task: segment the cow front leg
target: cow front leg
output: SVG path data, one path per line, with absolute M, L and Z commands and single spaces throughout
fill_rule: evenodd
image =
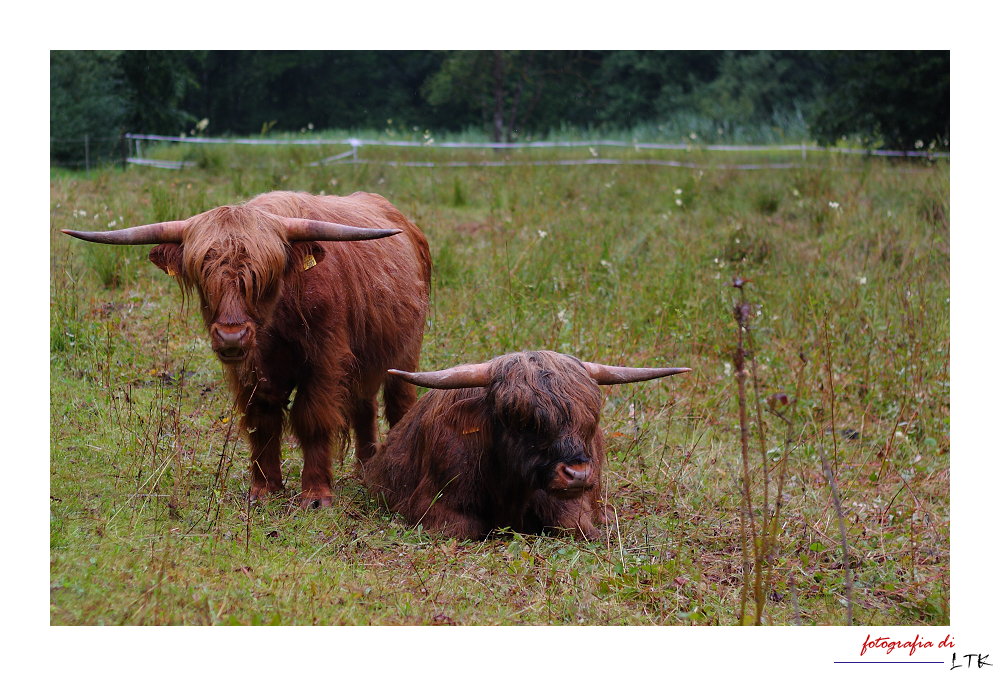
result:
M 283 424 L 283 413 L 282 408 L 257 404 L 250 404 L 242 420 L 243 431 L 250 444 L 250 462 L 251 484 L 249 500 L 254 503 L 268 494 L 284 490 L 280 462 L 280 449 Z
M 347 422 L 336 404 L 337 398 L 328 396 L 301 387 L 291 411 L 291 424 L 303 450 L 302 493 L 298 502 L 302 508 L 324 507 L 332 505 L 332 488 L 331 453 L 334 442 L 343 443 L 347 433 Z
M 554 497 L 538 490 L 532 497 L 528 512 L 525 518 L 526 523 L 542 526 L 542 531 L 572 533 L 576 538 L 591 541 L 599 539 L 601 534 L 594 525 L 595 506 L 590 492 L 574 499 L 562 499 Z
M 383 396 L 385 404 L 385 415 L 390 427 L 394 426 L 416 402 L 417 396 L 416 386 L 393 375 L 387 375 L 383 389 Z M 416 360 L 413 360 L 412 366 L 395 366 L 394 368 L 417 371 Z
M 593 541 L 600 539 L 600 533 L 595 526 L 592 519 L 594 510 L 590 500 L 585 497 L 572 500 L 566 500 L 554 525 L 556 529 L 570 532 L 578 539 Z
M 422 517 L 414 520 L 416 524 L 422 524 L 426 529 L 440 532 L 447 537 L 466 540 L 483 539 L 487 536 L 489 531 L 482 519 L 473 514 L 454 510 L 440 503 L 436 502 L 430 506 Z
M 352 425 L 355 433 L 356 447 L 355 445 L 357 461 L 366 461 L 374 455 L 377 439 L 377 405 L 375 396 L 363 399 L 359 398 L 355 403 L 352 418 Z
M 308 441 L 302 441 L 304 460 L 302 476 L 302 492 L 298 502 L 302 509 L 326 507 L 332 505 L 332 475 L 330 467 L 331 462 L 330 441 L 328 436 L 326 440 L 318 439 L 312 439 Z

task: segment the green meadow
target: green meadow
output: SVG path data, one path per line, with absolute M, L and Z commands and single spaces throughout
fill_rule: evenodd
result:
M 948 625 L 950 615 L 949 380 L 949 162 L 772 152 L 725 156 L 705 151 L 644 151 L 637 157 L 680 161 L 694 166 L 544 164 L 571 157 L 637 158 L 629 149 L 504 151 L 364 148 L 365 163 L 309 166 L 334 150 L 304 147 L 256 149 L 224 147 L 162 148 L 158 156 L 196 162 L 179 171 L 140 167 L 50 174 L 50 622 L 54 625 L 432 625 L 841 625 Z M 435 265 L 421 366 L 433 370 L 524 349 L 555 349 L 587 360 L 634 366 L 688 366 L 693 372 L 663 380 L 604 388 L 602 424 L 609 445 L 605 487 L 613 517 L 598 542 L 501 532 L 484 541 L 454 541 L 410 526 L 372 500 L 354 476 L 352 453 L 335 467 L 334 506 L 306 512 L 294 507 L 302 461 L 294 436 L 286 435 L 283 457 L 287 496 L 248 508 L 248 449 L 238 434 L 233 406 L 195 307 L 184 307 L 176 283 L 147 261 L 148 247 L 102 247 L 61 235 L 59 228 L 98 230 L 180 218 L 276 189 L 345 194 L 358 190 L 382 193 L 426 232 Z M 389 165 L 398 160 L 469 162 L 465 167 Z M 753 162 L 795 163 L 793 168 L 740 170 L 731 165 Z M 481 166 L 505 158 L 515 166 Z

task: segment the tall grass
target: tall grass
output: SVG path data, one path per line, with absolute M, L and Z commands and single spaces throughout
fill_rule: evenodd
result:
M 706 155 L 704 169 L 622 166 L 419 168 L 376 164 L 310 167 L 305 156 L 220 152 L 219 158 L 180 173 L 138 168 L 52 178 L 51 362 L 52 422 L 51 622 L 58 624 L 339 624 L 876 624 L 947 623 L 949 611 L 948 167 L 847 158 L 810 158 L 811 167 L 782 171 L 742 172 L 726 169 Z M 408 526 L 373 502 L 351 474 L 352 458 L 335 472 L 335 505 L 321 512 L 299 512 L 278 501 L 247 510 L 246 446 L 233 432 L 232 405 L 195 313 L 183 314 L 174 282 L 143 261 L 147 251 L 117 247 L 105 254 L 58 234 L 58 229 L 175 219 L 274 188 L 339 193 L 367 190 L 384 194 L 426 231 L 436 268 L 421 366 L 439 368 L 523 349 L 555 349 L 592 360 L 641 366 L 678 365 L 696 369 L 680 379 L 607 388 L 602 419 L 609 450 L 607 489 L 614 516 L 600 543 L 502 533 L 484 542 L 451 541 Z M 288 436 L 282 466 L 291 487 L 300 479 L 301 456 Z M 747 281 L 743 300 L 731 286 L 734 276 Z M 110 283 L 107 268 L 128 270 Z M 743 307 L 738 333 L 733 304 Z

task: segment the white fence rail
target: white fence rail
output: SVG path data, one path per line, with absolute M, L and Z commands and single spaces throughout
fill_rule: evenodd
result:
M 946 152 L 823 147 L 814 145 L 706 145 L 634 142 L 610 140 L 578 141 L 544 141 L 517 143 L 424 142 L 414 141 L 366 140 L 357 138 L 333 139 L 312 138 L 296 139 L 186 137 L 129 133 L 124 136 L 129 142 L 128 163 L 161 168 L 176 169 L 193 166 L 195 162 L 182 160 L 174 161 L 143 157 L 143 142 L 165 142 L 214 145 L 289 146 L 348 146 L 348 150 L 310 163 L 310 166 L 375 163 L 391 166 L 422 167 L 461 167 L 547 165 L 645 165 L 692 168 L 702 168 L 699 164 L 672 160 L 600 158 L 596 156 L 595 148 L 608 147 L 641 150 L 703 150 L 711 152 L 798 152 L 804 161 L 809 153 L 830 153 L 890 157 L 947 158 L 951 155 Z M 422 161 L 367 160 L 359 157 L 359 150 L 366 146 L 425 148 L 517 150 L 552 148 L 589 148 L 593 157 L 580 159 L 542 160 L 447 161 L 440 162 Z M 803 166 L 792 162 L 714 165 L 718 168 L 745 169 L 785 169 Z

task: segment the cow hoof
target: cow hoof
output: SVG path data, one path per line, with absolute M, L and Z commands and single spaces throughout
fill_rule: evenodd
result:
M 332 496 L 310 496 L 308 497 L 302 497 L 299 504 L 302 509 L 316 509 L 332 506 Z
M 575 529 L 574 535 L 577 539 L 589 542 L 598 541 L 601 539 L 601 533 L 597 528 L 590 524 L 578 523 Z
M 274 488 L 270 488 L 266 486 L 254 486 L 249 490 L 248 500 L 249 504 L 253 505 L 265 502 L 269 495 L 282 491 L 282 487 Z

